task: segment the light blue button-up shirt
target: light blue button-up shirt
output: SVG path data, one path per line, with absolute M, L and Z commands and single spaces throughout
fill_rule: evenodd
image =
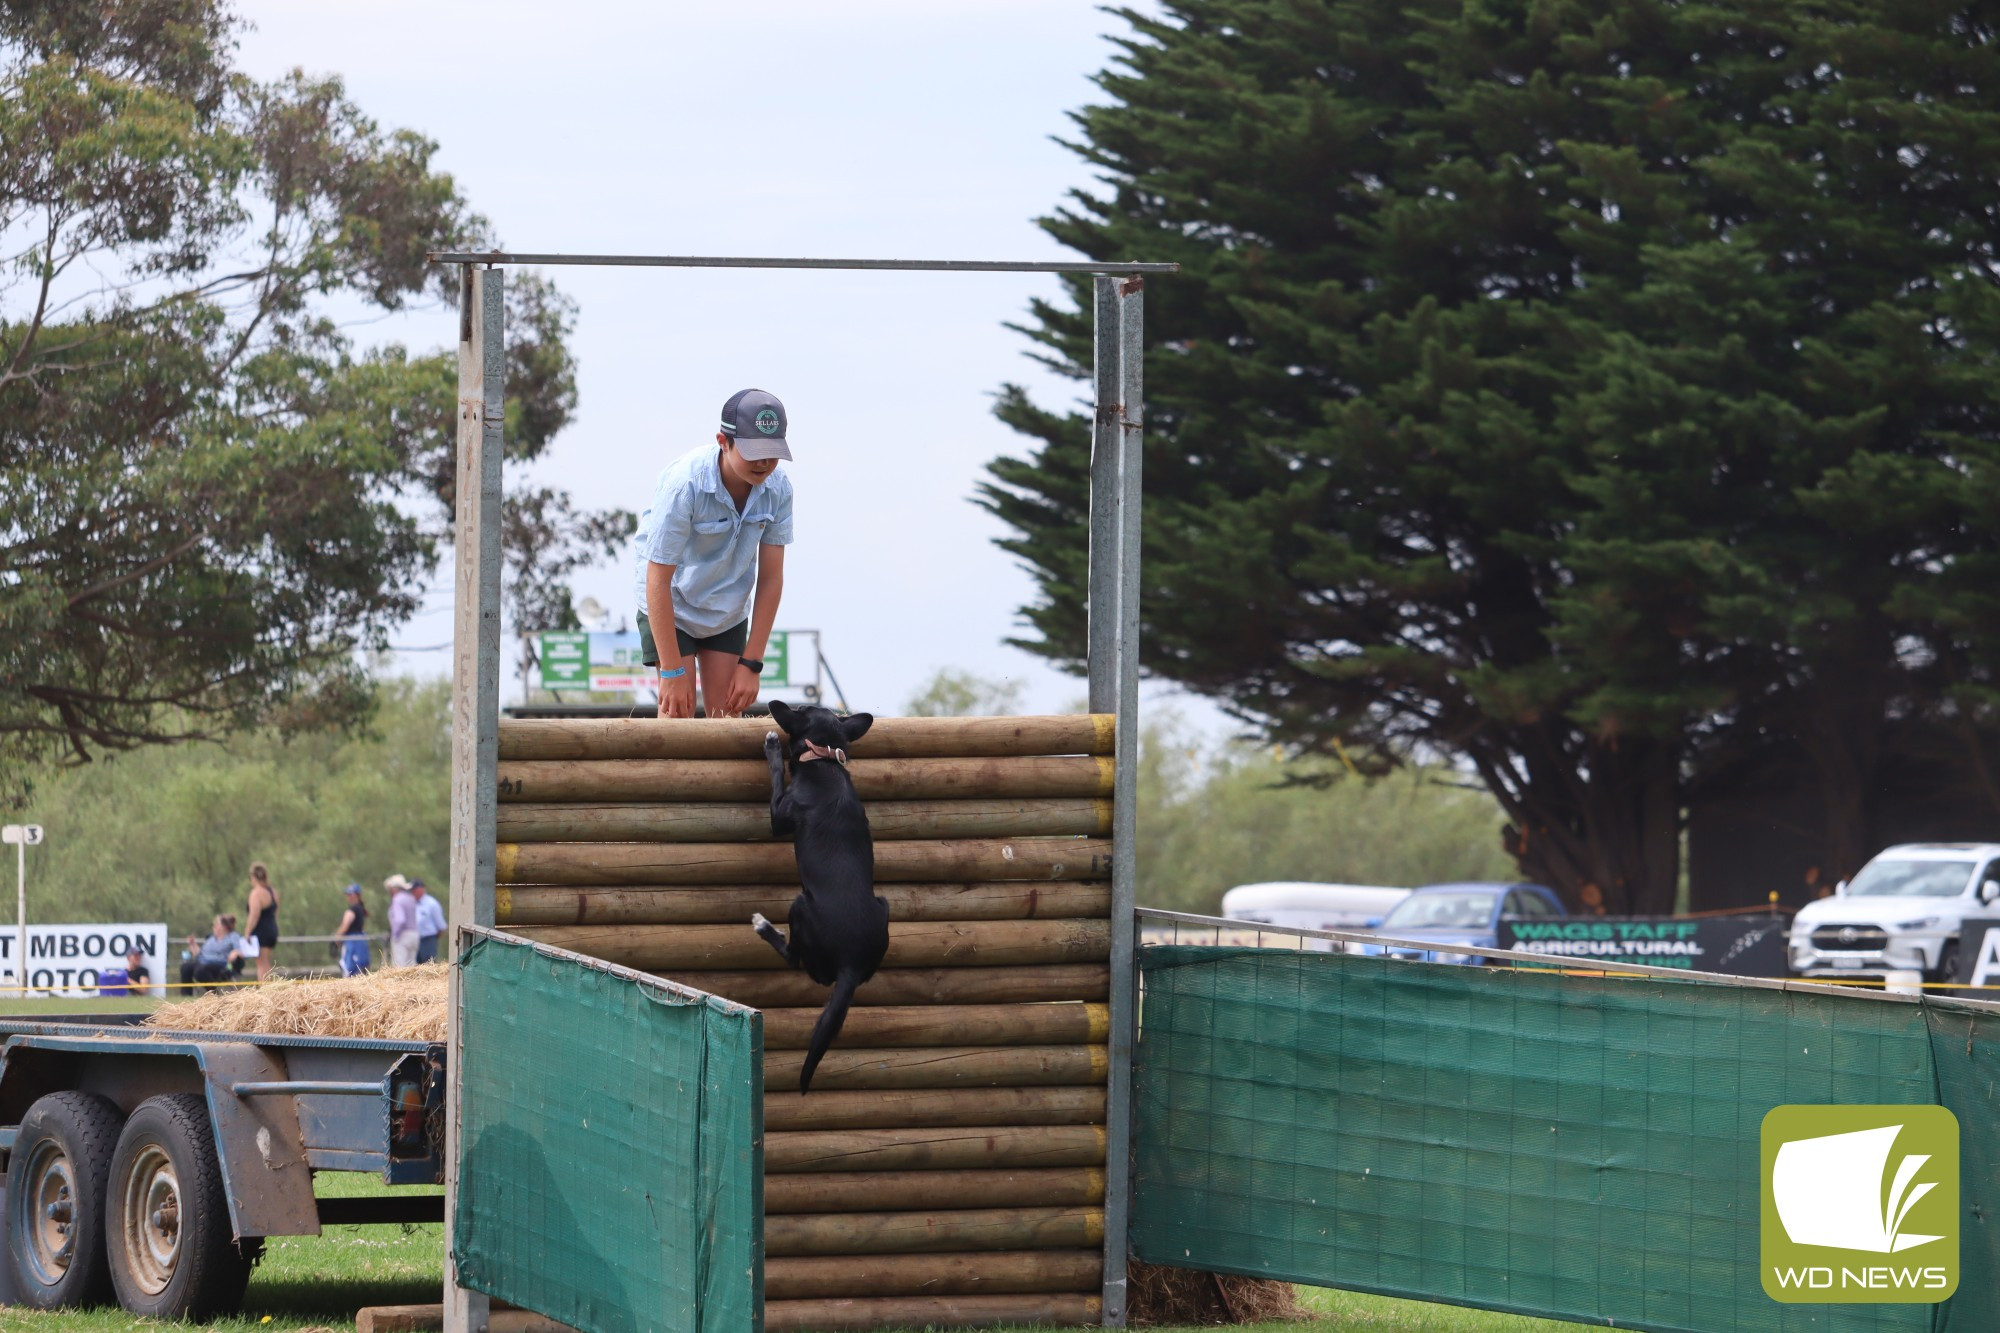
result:
M 660 616 L 647 606 L 647 566 L 654 563 L 673 566 L 674 624 L 694 638 L 709 637 L 747 618 L 752 603 L 759 546 L 788 546 L 793 540 L 793 487 L 782 464 L 752 489 L 740 514 L 720 477 L 720 446 L 705 445 L 673 461 L 660 473 L 650 505 L 639 518 L 634 592 L 638 606 L 653 623 L 656 636 L 665 632 Z

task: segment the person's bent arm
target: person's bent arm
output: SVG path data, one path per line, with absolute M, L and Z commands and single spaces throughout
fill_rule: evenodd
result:
M 658 717 L 693 717 L 695 708 L 695 680 L 678 650 L 672 586 L 676 566 L 648 562 L 646 583 L 648 620 L 653 634 L 660 672 L 681 671 L 675 678 L 655 680 L 659 695 Z
M 765 655 L 782 596 L 784 579 L 783 571 L 785 547 L 781 545 L 763 545 L 759 547 L 758 566 L 751 621 L 744 656 L 761 661 Z M 758 697 L 761 677 L 749 668 L 739 665 L 734 675 L 728 702 L 733 712 L 739 714 Z

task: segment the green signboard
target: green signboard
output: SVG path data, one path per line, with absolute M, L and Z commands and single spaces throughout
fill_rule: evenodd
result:
M 545 690 L 590 688 L 589 634 L 580 632 L 550 632 L 540 634 L 540 688 Z
M 765 664 L 761 678 L 763 689 L 789 687 L 789 633 L 785 631 L 774 631 L 770 637 L 763 660 Z

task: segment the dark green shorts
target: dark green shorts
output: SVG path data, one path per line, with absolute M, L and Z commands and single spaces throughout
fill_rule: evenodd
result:
M 747 645 L 748 618 L 716 634 L 703 638 L 696 638 L 676 627 L 677 646 L 682 657 L 686 658 L 698 651 L 724 652 L 740 656 Z M 659 665 L 658 653 L 647 615 L 641 611 L 638 616 L 638 629 L 641 637 L 642 657 L 644 664 L 655 667 Z

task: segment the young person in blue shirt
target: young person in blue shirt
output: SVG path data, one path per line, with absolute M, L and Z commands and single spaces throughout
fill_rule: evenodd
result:
M 782 595 L 784 547 L 793 541 L 792 484 L 778 461 L 792 459 L 786 440 L 787 417 L 781 401 L 763 390 L 745 389 L 727 399 L 714 447 L 705 445 L 673 461 L 660 473 L 651 502 L 638 523 L 636 589 L 643 660 L 657 672 L 660 717 L 693 717 L 697 685 L 707 717 L 737 717 L 757 698 L 762 661 Z

